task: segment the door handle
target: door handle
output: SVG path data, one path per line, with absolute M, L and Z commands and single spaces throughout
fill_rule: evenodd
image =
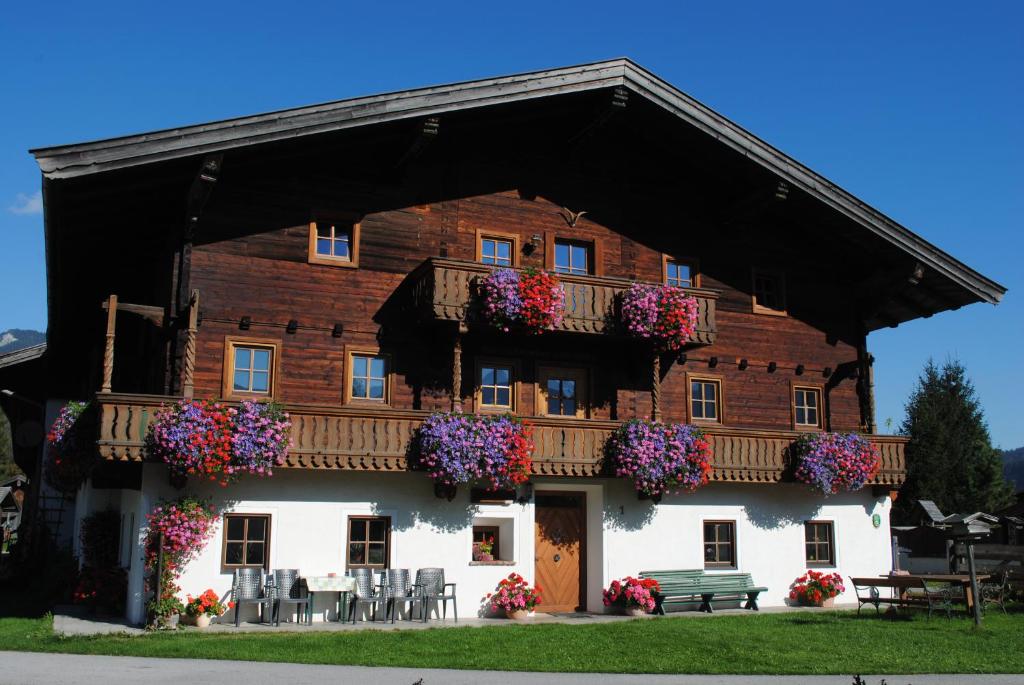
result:
M 553 558 L 554 562 L 559 562 L 561 558 L 560 555 L 561 554 L 555 554 Z

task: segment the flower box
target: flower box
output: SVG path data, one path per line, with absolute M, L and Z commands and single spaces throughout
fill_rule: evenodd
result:
M 711 469 L 710 460 L 711 456 L 710 445 L 699 428 L 686 424 L 666 424 L 633 418 L 623 424 L 610 436 L 605 455 L 616 476 L 630 478 L 641 499 L 650 498 L 657 504 L 663 494 L 684 490 L 691 491 L 707 483 Z

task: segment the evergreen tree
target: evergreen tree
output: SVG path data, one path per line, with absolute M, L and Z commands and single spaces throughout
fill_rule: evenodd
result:
M 956 360 L 949 360 L 940 368 L 929 359 L 906 406 L 906 416 L 900 432 L 911 439 L 906 449 L 907 477 L 897 501 L 899 509 L 907 513 L 917 499 L 931 499 L 946 514 L 956 513 L 967 514 L 979 511 L 992 512 L 1012 502 L 1012 487 L 1003 479 L 1001 453 L 993 446 L 978 398 L 962 364 Z

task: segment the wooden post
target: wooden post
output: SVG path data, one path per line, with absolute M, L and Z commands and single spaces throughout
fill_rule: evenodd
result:
M 453 352 L 452 389 L 452 411 L 459 412 L 463 411 L 461 394 L 462 382 L 462 339 L 465 328 L 464 324 L 460 323 L 456 332 L 454 341 Z
M 109 394 L 112 390 L 112 376 L 114 361 L 114 351 L 117 305 L 117 295 L 111 294 L 108 299 L 107 306 L 107 320 L 106 337 L 103 364 L 103 380 L 100 392 Z
M 968 537 L 965 541 L 970 581 L 971 605 L 975 628 L 980 628 L 981 624 L 981 598 L 979 595 L 974 554 L 974 541 Z
M 196 350 L 196 339 L 198 322 L 199 300 L 199 290 L 192 290 L 189 305 L 189 316 L 183 363 L 184 373 L 182 388 L 183 397 L 190 400 L 194 395 L 194 373 Z
M 661 421 L 660 401 L 661 397 L 660 374 L 660 354 L 655 350 L 652 356 L 652 377 L 651 400 L 651 421 Z

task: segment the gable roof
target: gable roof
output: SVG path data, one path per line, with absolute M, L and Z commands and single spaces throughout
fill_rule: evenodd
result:
M 41 358 L 45 352 L 47 347 L 46 343 L 40 343 L 40 344 L 19 349 L 8 353 L 0 354 L 0 368 L 7 367 Z
M 46 179 L 66 179 L 145 164 L 386 122 L 435 116 L 449 112 L 622 86 L 638 94 L 743 155 L 914 257 L 969 292 L 972 300 L 997 303 L 1007 290 L 731 121 L 630 60 L 621 58 L 588 64 L 381 94 L 97 141 L 31 150 Z

